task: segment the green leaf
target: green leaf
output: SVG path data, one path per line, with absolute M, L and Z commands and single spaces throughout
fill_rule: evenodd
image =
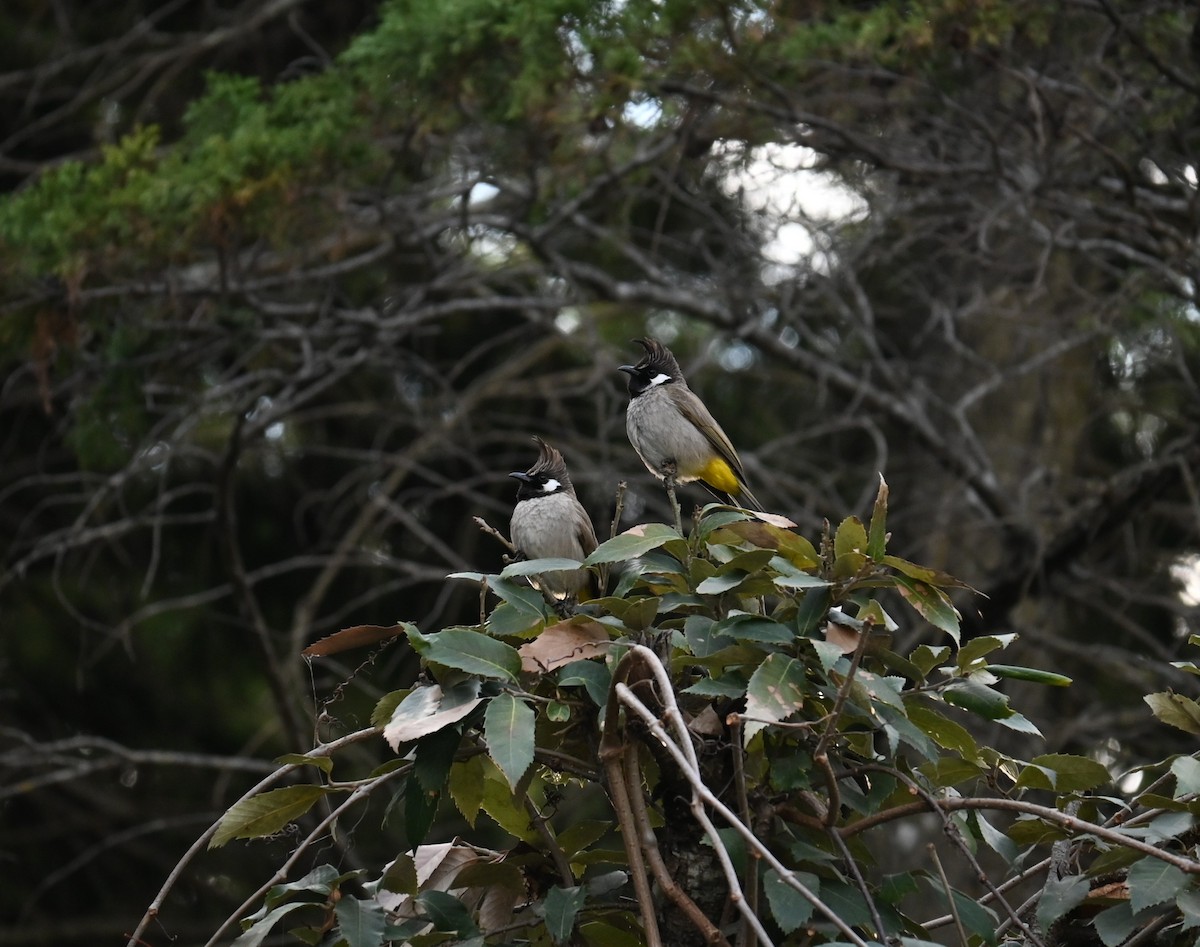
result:
M 747 681 L 739 672 L 730 670 L 716 678 L 702 677 L 681 692 L 704 697 L 722 697 L 739 698 L 746 693 Z
M 578 930 L 589 947 L 643 947 L 646 942 L 644 937 L 637 928 L 636 923 L 631 917 L 618 915 L 621 919 L 619 927 L 601 920 L 590 920 L 581 924 Z
M 328 756 L 314 756 L 292 753 L 277 757 L 274 762 L 281 765 L 310 765 L 315 766 L 327 775 L 333 770 L 333 759 Z
M 960 707 L 986 719 L 1001 720 L 1015 713 L 1009 705 L 1008 697 L 976 681 L 955 681 L 942 692 L 943 699 L 948 703 Z
M 352 897 L 342 897 L 335 904 L 335 913 L 338 924 L 338 933 L 344 938 L 348 947 L 379 947 L 383 942 L 383 934 L 388 921 L 382 905 L 373 900 L 362 900 Z
M 1039 927 L 1046 931 L 1054 921 L 1067 914 L 1086 899 L 1090 886 L 1090 880 L 1085 876 L 1077 875 L 1063 878 L 1049 878 L 1044 887 L 1037 907 L 1036 916 Z
M 836 558 L 856 553 L 865 554 L 868 546 L 868 535 L 860 519 L 855 516 L 849 516 L 840 523 L 835 533 L 834 540 L 834 551 Z
M 484 734 L 489 754 L 508 779 L 510 787 L 514 787 L 532 763 L 534 755 L 534 733 L 535 713 L 529 706 L 505 691 L 490 699 L 485 712 Z
M 448 781 L 449 792 L 457 808 L 469 825 L 473 828 L 483 800 L 484 792 L 484 764 L 482 755 L 476 755 L 462 761 L 456 761 L 452 764 Z
M 1048 754 L 1035 757 L 1019 776 L 1016 784 L 1017 788 L 1030 788 L 1052 790 L 1060 793 L 1091 790 L 1112 780 L 1106 768 L 1094 760 L 1079 756 L 1064 754 Z
M 322 797 L 330 791 L 324 786 L 299 785 L 272 790 L 239 801 L 223 815 L 217 829 L 209 843 L 209 849 L 222 847 L 231 840 L 265 837 L 281 831 L 285 826 L 306 813 Z
M 966 728 L 931 709 L 910 700 L 905 703 L 908 718 L 943 748 L 955 750 L 968 760 L 978 760 L 979 750 L 976 742 Z
M 771 653 L 751 675 L 747 690 L 746 717 L 755 719 L 747 719 L 744 728 L 744 741 L 748 744 L 751 738 L 771 722 L 781 721 L 801 709 L 805 690 L 805 668 L 802 662 L 779 653 Z
M 718 595 L 738 587 L 749 577 L 749 573 L 739 570 L 733 570 L 728 572 L 711 576 L 700 582 L 696 587 L 696 593 L 706 595 Z
M 1187 884 L 1187 875 L 1178 868 L 1160 859 L 1152 857 L 1145 857 L 1130 867 L 1127 876 L 1131 910 L 1136 914 L 1145 908 L 1155 905 L 1174 900 Z
M 1179 893 L 1176 899 L 1176 904 L 1183 916 L 1182 931 L 1200 927 L 1200 892 L 1194 888 L 1189 887 Z
M 401 744 L 413 741 L 457 722 L 472 712 L 482 699 L 478 696 L 480 683 L 478 679 L 471 679 L 444 690 L 438 685 L 426 685 L 415 688 L 397 706 L 383 731 L 383 736 L 393 750 L 397 752 Z
M 970 667 L 987 654 L 1004 647 L 1012 641 L 1014 635 L 983 635 L 974 638 L 963 644 L 958 653 L 956 663 L 959 668 L 966 669 Z
M 716 629 L 716 622 L 711 618 L 701 615 L 689 615 L 685 621 L 683 632 L 685 641 L 691 654 L 697 657 L 707 657 L 732 644 L 734 639 L 721 637 Z
M 472 919 L 471 914 L 462 901 L 450 894 L 437 890 L 428 890 L 421 893 L 415 900 L 438 931 L 456 933 L 461 935 L 470 936 L 478 933 L 478 929 Z
M 415 629 L 408 631 L 408 637 L 415 651 L 427 661 L 486 677 L 516 682 L 521 669 L 521 659 L 516 649 L 506 643 L 475 631 L 463 628 L 452 628 L 425 636 Z
M 403 796 L 404 800 L 404 821 L 405 837 L 410 849 L 414 849 L 424 841 L 433 823 L 440 800 L 440 790 L 426 790 L 416 778 L 409 778 L 405 783 Z
M 324 864 L 317 867 L 297 881 L 275 885 L 269 891 L 264 901 L 264 908 L 260 913 L 273 908 L 291 895 L 298 892 L 312 892 L 326 899 L 343 880 L 355 876 L 357 872 L 340 873 L 333 865 Z
M 1200 734 L 1200 705 L 1195 701 L 1182 695 L 1168 691 L 1146 695 L 1143 699 L 1150 707 L 1155 717 L 1167 724 L 1194 735 Z
M 1048 686 L 1065 687 L 1072 685 L 1072 679 L 1066 676 L 1052 672 L 1024 667 L 1006 665 L 988 664 L 987 670 L 998 677 L 1008 679 L 1022 680 Z
M 897 588 L 907 603 L 919 614 L 933 625 L 948 633 L 957 644 L 960 636 L 958 612 L 941 590 L 926 583 L 917 581 L 902 575 L 896 577 Z
M 739 641 L 748 641 L 775 644 L 789 644 L 795 637 L 795 633 L 788 627 L 765 617 L 744 613 L 735 613 L 719 622 L 713 630 L 715 635 Z
M 935 649 L 925 645 L 919 645 L 909 656 L 909 660 L 921 670 L 922 674 L 927 676 L 932 669 L 942 664 L 950 654 L 951 650 L 949 646 L 942 646 Z
M 524 577 L 546 573 L 578 570 L 581 566 L 580 561 L 563 558 L 542 558 L 538 559 L 522 560 L 508 564 L 500 573 L 500 578 L 505 580 L 517 577 Z
M 828 588 L 832 583 L 820 577 L 801 572 L 796 573 L 772 576 L 772 583 L 780 588 L 793 589 Z
M 382 728 L 391 720 L 396 709 L 409 694 L 412 689 L 402 689 L 387 693 L 377 701 L 371 715 L 370 721 L 373 726 Z
M 866 550 L 867 555 L 872 559 L 879 560 L 885 555 L 886 547 L 886 521 L 889 489 L 881 473 L 879 486 L 872 513 Z
M 785 934 L 789 934 L 804 924 L 811 918 L 813 911 L 813 904 L 784 880 L 773 868 L 766 872 L 763 881 L 763 886 L 773 917 Z M 817 876 L 808 873 L 794 872 L 795 878 L 813 894 L 819 896 L 820 880 Z
M 1141 925 L 1135 917 L 1128 901 L 1121 901 L 1097 914 L 1091 923 L 1105 947 L 1118 947 Z
M 586 900 L 586 891 L 582 885 L 566 888 L 555 886 L 546 895 L 544 903 L 544 915 L 547 929 L 555 943 L 561 944 L 568 941 L 574 927 L 576 917 Z
M 670 541 L 683 539 L 678 532 L 664 524 L 650 523 L 625 532 L 599 545 L 584 561 L 584 565 L 592 565 L 617 562 L 623 562 L 638 558 L 651 550 L 655 549 Z
M 1006 835 L 995 828 L 984 816 L 982 812 L 977 811 L 973 813 L 976 825 L 984 842 L 1007 862 L 1011 864 L 1019 855 L 1019 850 L 1013 841 Z
M 581 660 L 567 665 L 561 668 L 558 675 L 559 686 L 569 686 L 580 685 L 584 687 L 588 695 L 598 708 L 605 706 L 611 681 L 611 671 L 606 665 L 593 661 Z
M 1200 762 L 1194 757 L 1188 756 L 1186 757 L 1179 757 L 1172 761 L 1170 771 L 1175 777 L 1176 781 L 1175 790 L 1173 795 L 1176 800 L 1184 796 L 1200 793 Z
M 298 901 L 288 903 L 271 911 L 255 922 L 233 941 L 231 947 L 258 947 L 266 938 L 282 918 L 298 909 L 312 906 L 312 902 Z

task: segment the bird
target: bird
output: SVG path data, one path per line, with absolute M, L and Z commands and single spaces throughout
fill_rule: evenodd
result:
M 650 472 L 665 483 L 674 505 L 674 485 L 698 481 L 720 502 L 760 512 L 765 510 L 747 485 L 743 465 L 729 438 L 701 400 L 688 386 L 676 359 L 670 350 L 656 339 L 647 337 L 633 341 L 644 349 L 644 357 L 634 365 L 620 365 L 619 370 L 627 374 L 630 399 L 625 416 L 629 441 Z
M 558 450 L 535 436 L 539 449 L 539 458 L 527 471 L 508 474 L 519 482 L 510 527 L 510 538 L 519 553 L 528 559 L 564 557 L 581 560 L 587 557 L 598 545 L 592 521 L 576 495 L 564 459 Z M 531 577 L 531 584 L 557 603 L 586 601 L 599 595 L 598 577 L 587 569 L 550 572 Z

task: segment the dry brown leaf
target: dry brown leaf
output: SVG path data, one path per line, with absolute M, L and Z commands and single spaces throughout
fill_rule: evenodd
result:
M 825 637 L 828 642 L 835 645 L 845 654 L 852 654 L 857 650 L 859 639 L 859 632 L 849 626 L 830 621 L 825 625 Z
M 310 657 L 331 655 L 355 648 L 376 644 L 389 638 L 404 635 L 406 627 L 402 622 L 391 626 L 361 625 L 345 628 L 316 641 L 301 652 L 302 656 Z
M 576 616 L 545 629 L 538 637 L 518 648 L 522 661 L 522 670 L 530 672 L 548 672 L 576 661 L 603 655 L 611 643 L 607 626 L 585 616 Z

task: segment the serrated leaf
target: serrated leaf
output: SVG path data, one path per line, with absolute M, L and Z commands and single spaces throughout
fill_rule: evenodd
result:
M 285 826 L 306 813 L 318 800 L 330 791 L 324 786 L 299 785 L 272 790 L 240 801 L 230 808 L 222 817 L 217 829 L 209 843 L 209 849 L 221 847 L 237 837 L 243 839 L 265 837 L 281 831 Z
M 508 564 L 500 573 L 500 578 L 505 579 L 557 572 L 578 570 L 581 566 L 581 561 L 558 557 L 522 560 Z
M 599 707 L 605 706 L 611 681 L 611 670 L 602 663 L 590 661 L 577 661 L 562 668 L 558 675 L 559 686 L 583 686 L 594 703 Z
M 438 931 L 450 932 L 468 936 L 478 933 L 470 912 L 460 899 L 446 892 L 437 890 L 428 890 L 422 892 L 415 900 Z
M 1183 920 L 1181 930 L 1187 930 L 1200 927 L 1200 892 L 1194 888 L 1186 888 L 1177 895 L 1176 904 L 1182 914 Z
M 906 711 L 910 720 L 943 748 L 955 750 L 968 760 L 978 760 L 979 751 L 976 741 L 966 728 L 931 709 L 911 701 L 906 703 Z
M 440 790 L 426 790 L 416 778 L 410 778 L 405 783 L 403 796 L 404 800 L 404 823 L 405 835 L 409 848 L 414 849 L 423 842 L 433 824 L 440 799 Z
M 318 866 L 303 877 L 293 882 L 284 883 L 271 887 L 264 901 L 264 908 L 259 912 L 263 914 L 297 892 L 309 892 L 317 894 L 325 899 L 342 880 L 356 876 L 356 872 L 341 873 L 334 866 L 326 864 Z
M 865 554 L 868 546 L 868 539 L 867 532 L 858 516 L 849 516 L 840 523 L 835 533 L 834 540 L 834 550 L 836 558 L 856 553 Z
M 1014 714 L 1006 696 L 978 682 L 977 681 L 955 681 L 942 692 L 943 699 L 948 703 L 969 711 L 990 720 L 1001 720 Z
M 1182 695 L 1168 691 L 1146 695 L 1143 699 L 1150 707 L 1155 717 L 1167 724 L 1191 734 L 1200 734 L 1200 705 L 1195 701 Z
M 1063 878 L 1049 878 L 1044 887 L 1037 907 L 1036 916 L 1039 927 L 1043 930 L 1048 930 L 1051 924 L 1071 911 L 1086 899 L 1090 886 L 1090 881 L 1086 876 L 1076 875 Z
M 1146 857 L 1130 866 L 1127 876 L 1127 882 L 1130 894 L 1130 907 L 1135 914 L 1148 907 L 1174 900 L 1187 883 L 1187 875 L 1178 868 L 1158 858 Z
M 485 772 L 481 808 L 503 829 L 518 839 L 533 844 L 540 844 L 536 831 L 531 825 L 529 814 L 516 798 L 505 777 L 489 759 Z
M 547 929 L 555 943 L 561 944 L 568 941 L 574 927 L 576 916 L 586 901 L 587 893 L 583 886 L 568 887 L 554 886 L 547 894 L 544 901 L 544 915 Z
M 505 691 L 490 699 L 485 712 L 484 733 L 489 755 L 508 779 L 510 787 L 514 787 L 532 763 L 534 755 L 534 730 L 535 714 L 528 705 Z
M 486 677 L 515 683 L 521 668 L 521 658 L 516 649 L 502 641 L 466 628 L 451 628 L 425 636 L 414 629 L 407 634 L 415 651 L 427 661 Z
M 387 693 L 377 701 L 372 711 L 370 721 L 373 727 L 381 728 L 389 722 L 400 703 L 412 692 L 408 688 Z
M 733 570 L 728 572 L 711 576 L 700 582 L 696 587 L 696 593 L 704 595 L 718 595 L 738 587 L 748 578 L 749 574 L 740 570 Z
M 459 811 L 473 829 L 483 799 L 484 791 L 484 764 L 482 755 L 475 755 L 465 760 L 454 762 L 451 767 L 448 786 L 451 797 Z
M 719 622 L 713 630 L 715 634 L 732 640 L 777 644 L 789 644 L 796 636 L 790 628 L 763 616 L 741 613 L 731 615 Z
M 874 504 L 870 524 L 866 552 L 871 559 L 879 560 L 884 556 L 886 549 L 886 523 L 889 489 L 881 473 L 879 486 Z
M 1187 795 L 1200 793 L 1200 761 L 1192 757 L 1179 757 L 1172 761 L 1170 769 L 1176 780 L 1174 795 L 1175 800 Z
M 311 902 L 298 901 L 285 904 L 271 911 L 255 922 L 233 941 L 231 947 L 258 947 L 270 934 L 273 928 L 287 915 L 298 909 L 311 906 Z
M 944 593 L 936 587 L 901 575 L 895 577 L 898 590 L 906 602 L 927 621 L 949 634 L 957 645 L 960 638 L 959 614 Z
M 1011 864 L 1019 855 L 1019 850 L 1013 841 L 1006 835 L 995 828 L 984 816 L 981 812 L 976 811 L 973 815 L 983 841 L 1007 862 Z
M 766 872 L 763 879 L 763 886 L 772 914 L 780 928 L 786 935 L 805 924 L 811 917 L 813 912 L 813 904 L 785 880 L 772 868 Z M 816 875 L 800 872 L 794 872 L 795 879 L 812 893 L 819 896 L 820 880 Z
M 636 558 L 673 540 L 679 541 L 683 539 L 678 532 L 664 524 L 651 523 L 625 532 L 602 543 L 584 560 L 583 565 L 592 565 L 617 562 L 625 562 Z
M 1106 768 L 1098 762 L 1084 757 L 1066 754 L 1046 754 L 1034 758 L 1018 778 L 1016 785 L 1020 788 L 1048 789 L 1061 793 L 1089 790 L 1109 782 L 1111 778 Z
M 388 921 L 382 906 L 378 902 L 350 897 L 342 897 L 336 902 L 335 909 L 339 934 L 345 939 L 347 947 L 379 947 L 383 942 L 383 934 Z
M 1127 900 L 1123 901 L 1098 913 L 1092 921 L 1093 926 L 1105 947 L 1119 947 L 1139 925 Z
M 294 753 L 292 754 L 285 754 L 275 759 L 275 763 L 281 765 L 313 765 L 328 775 L 333 769 L 333 759 L 328 756 L 314 756 Z
M 805 670 L 802 662 L 779 653 L 771 653 L 753 673 L 748 684 L 746 713 L 747 719 L 744 728 L 744 739 L 746 743 L 770 722 L 779 722 L 801 709 L 805 688 Z
M 458 688 L 445 693 L 439 685 L 429 685 L 416 688 L 396 707 L 391 719 L 383 729 L 383 736 L 394 751 L 398 751 L 400 745 L 420 738 L 457 722 L 472 712 L 483 698 L 477 696 L 469 697 L 470 692 L 478 693 L 478 681 L 468 682 L 473 685 L 460 695 Z

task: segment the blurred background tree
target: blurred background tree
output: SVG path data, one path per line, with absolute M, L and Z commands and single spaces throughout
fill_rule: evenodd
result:
M 1046 733 L 1046 750 L 1089 754 L 1116 770 L 1180 750 L 1140 701 L 1146 691 L 1195 686 L 1171 664 L 1197 626 L 1200 317 L 1195 307 L 1200 46 L 1192 3 L 1106 0 L 867 3 L 540 0 L 310 4 L 294 0 L 96 4 L 29 2 L 5 6 L 0 83 L 0 602 L 3 721 L 2 837 L 4 944 L 92 942 L 128 931 L 188 842 L 280 754 L 365 722 L 375 697 L 413 675 L 412 654 L 390 648 L 364 668 L 334 659 L 310 668 L 297 655 L 306 644 L 347 624 L 409 620 L 426 629 L 478 615 L 477 593 L 442 581 L 448 571 L 496 568 L 502 549 L 471 521 L 507 522 L 513 488 L 504 474 L 530 465 L 534 433 L 562 448 L 596 524 L 609 522 L 616 482 L 629 480 L 623 524 L 667 517 L 665 501 L 624 440 L 622 364 L 635 358 L 628 339 L 649 332 L 668 342 L 742 452 L 756 494 L 814 536 L 823 520 L 868 512 L 881 470 L 892 487 L 893 550 L 954 572 L 986 594 L 959 602 L 973 632 L 1019 632 L 1013 659 L 1075 677 L 1069 691 L 1034 691 L 1022 708 Z M 171 933 L 203 940 L 287 846 L 216 856 L 185 888 L 195 929 Z M 352 858 L 369 859 L 394 846 L 360 838 Z

